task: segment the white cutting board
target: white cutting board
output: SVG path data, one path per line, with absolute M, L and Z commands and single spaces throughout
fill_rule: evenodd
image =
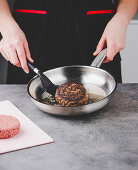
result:
M 49 143 L 53 142 L 53 139 L 49 136 L 42 130 L 36 125 L 28 118 L 17 108 L 10 102 L 8 101 L 3 101 L 1 102 L 0 103 L 0 115 L 11 115 L 15 117 L 19 120 L 21 125 L 21 129 L 20 133 L 15 136 L 11 138 L 5 139 L 0 139 L 0 154 L 21 149 L 27 148 L 35 146 Z

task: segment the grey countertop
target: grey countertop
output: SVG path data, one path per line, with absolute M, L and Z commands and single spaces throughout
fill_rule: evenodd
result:
M 5 100 L 10 100 L 15 105 L 27 116 L 42 129 L 52 137 L 55 141 L 54 143 L 8 153 L 0 155 L 0 170 L 137 170 L 138 168 L 138 84 L 119 84 L 113 98 L 107 106 L 100 111 L 83 116 L 71 117 L 60 117 L 47 114 L 37 109 L 30 99 L 26 91 L 26 85 L 0 85 L 0 101 Z

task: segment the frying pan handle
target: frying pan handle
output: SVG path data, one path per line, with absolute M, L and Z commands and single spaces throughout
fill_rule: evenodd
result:
M 106 56 L 107 48 L 106 48 L 100 52 L 96 57 L 92 63 L 91 66 L 94 67 L 100 67 L 102 64 Z

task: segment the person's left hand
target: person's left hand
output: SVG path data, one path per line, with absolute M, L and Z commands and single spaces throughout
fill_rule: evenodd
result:
M 104 63 L 108 62 L 113 60 L 114 56 L 125 47 L 125 42 L 126 34 L 127 24 L 124 23 L 122 18 L 118 16 L 114 16 L 108 23 L 98 44 L 96 50 L 93 54 L 95 56 L 103 49 L 106 44 L 107 46 L 107 55 L 105 61 L 104 59 Z

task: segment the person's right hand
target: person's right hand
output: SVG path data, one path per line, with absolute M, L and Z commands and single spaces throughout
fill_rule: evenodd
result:
M 27 40 L 24 33 L 23 32 L 17 24 L 13 24 L 12 26 L 5 29 L 2 33 L 2 37 L 3 37 L 0 42 L 0 52 L 6 60 L 11 62 L 14 65 L 20 67 L 27 73 L 29 73 L 29 69 L 27 65 L 27 58 L 30 62 L 34 62 L 32 58 L 31 57 L 29 49 Z

